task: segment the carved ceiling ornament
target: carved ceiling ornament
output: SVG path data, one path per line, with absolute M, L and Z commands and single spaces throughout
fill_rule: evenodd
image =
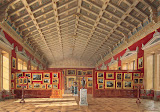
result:
M 152 39 L 145 44 L 146 45 L 142 44 L 142 50 L 144 50 L 148 48 L 152 47 L 158 44 L 160 44 L 160 32 L 158 32 L 157 29 L 153 35 Z
M 108 62 L 108 66 L 110 66 L 115 63 L 118 62 L 118 56 L 116 60 L 112 57 L 111 61 L 110 62 L 109 64 Z
M 38 66 L 38 62 L 36 60 L 34 56 L 34 59 L 31 59 L 31 65 Z
M 24 49 L 23 47 L 21 52 L 20 50 L 19 52 L 17 45 L 15 48 L 16 56 L 17 54 L 19 58 L 20 56 L 20 58 L 25 60 L 27 63 L 29 61 L 30 57 L 27 55 L 25 50 Z
M 127 49 L 123 56 L 121 57 L 120 55 L 120 60 L 123 60 L 135 54 L 137 54 L 139 47 L 137 45 L 136 50 L 132 51 L 128 48 Z
M 10 49 L 11 50 L 15 49 L 14 48 L 14 44 L 11 45 L 10 43 L 5 37 L 4 33 L 2 29 L 0 29 L 0 44 Z
M 103 63 L 100 69 L 103 70 L 107 70 L 107 65 L 106 65 Z

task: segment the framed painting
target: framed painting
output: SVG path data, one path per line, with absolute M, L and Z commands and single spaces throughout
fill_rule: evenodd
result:
M 98 84 L 98 89 L 104 89 L 104 84 Z
M 51 73 L 53 74 L 53 78 L 58 78 L 58 73 Z
M 31 79 L 28 79 L 28 84 L 31 84 L 32 83 Z
M 25 76 L 29 78 L 31 78 L 31 73 L 25 73 Z
M 116 73 L 116 80 L 122 80 L 122 73 Z
M 104 79 L 102 78 L 98 78 L 97 80 L 97 84 L 103 84 L 104 83 Z
M 22 77 L 23 75 L 23 73 L 16 73 L 16 78 Z
M 97 72 L 97 78 L 101 78 L 104 77 L 104 72 Z
M 87 71 L 83 71 L 83 75 L 86 75 Z
M 106 78 L 109 79 L 114 79 L 114 73 L 106 73 Z
M 91 77 L 87 77 L 87 82 L 92 81 L 93 81 L 93 78 Z
M 23 89 L 27 89 L 27 85 L 23 87 L 25 88 Z
M 23 81 L 24 84 L 27 84 L 28 82 L 27 78 L 24 78 Z
M 116 81 L 116 89 L 122 89 L 122 81 Z
M 59 83 L 59 79 L 55 78 L 57 79 L 52 79 L 52 83 Z
M 16 79 L 16 84 L 19 84 L 19 79 Z
M 123 81 L 123 88 L 126 89 L 132 89 L 133 88 L 133 84 L 132 81 Z
M 133 77 L 140 77 L 140 73 L 133 73 Z
M 15 74 L 16 73 L 12 73 L 11 76 L 11 80 L 14 80 Z
M 53 84 L 53 89 L 58 89 L 58 84 Z
M 138 69 L 144 68 L 143 67 L 143 57 L 139 58 L 138 59 Z
M 115 80 L 105 80 L 105 88 L 110 89 L 114 89 L 115 87 Z
M 43 73 L 43 77 L 46 78 L 50 78 L 50 73 Z
M 16 89 L 22 89 L 22 87 L 18 84 L 16 84 Z
M 139 84 L 143 84 L 143 78 L 139 78 L 139 82 L 138 80 Z
M 15 69 L 16 69 L 16 58 L 12 57 L 12 68 Z
M 32 89 L 33 87 L 33 85 L 32 84 L 28 84 L 28 89 Z
M 41 84 L 41 88 L 44 89 L 46 89 L 46 84 Z
M 87 86 L 88 88 L 92 87 L 93 83 L 92 85 L 92 82 L 87 82 Z
M 40 89 L 41 87 L 41 83 L 35 83 L 37 82 L 33 83 L 33 88 L 36 89 Z
M 132 73 L 124 73 L 124 80 L 132 80 Z
M 42 73 L 32 73 L 32 81 L 42 81 Z
M 76 69 L 67 69 L 67 75 L 76 75 Z
M 50 84 L 50 79 L 46 78 L 43 78 L 43 83 L 46 84 Z
M 81 76 L 82 74 L 82 70 L 77 70 L 77 75 Z
M 19 80 L 19 84 L 23 84 L 23 79 L 21 77 Z
M 134 85 L 134 89 L 138 89 L 138 85 Z
M 87 70 L 87 74 L 86 72 L 87 75 L 92 75 L 93 74 L 93 70 Z
M 47 89 L 52 89 L 52 84 L 47 84 Z
M 11 82 L 11 87 L 13 90 L 14 86 L 14 82 Z
M 133 80 L 134 82 L 134 84 L 138 84 L 138 79 L 137 78 Z

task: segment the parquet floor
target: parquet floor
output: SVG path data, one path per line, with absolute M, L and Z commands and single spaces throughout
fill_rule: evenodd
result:
M 139 105 L 136 104 L 136 99 L 130 98 L 92 98 L 92 96 L 90 95 L 88 95 L 88 106 L 79 106 L 79 99 L 78 97 L 74 97 L 69 95 L 70 96 L 64 96 L 64 98 L 60 99 L 41 98 L 35 98 L 25 99 L 26 103 L 23 104 L 19 103 L 19 99 L 9 99 L 4 101 L 0 101 L 0 112 L 160 112 L 160 101 L 155 101 L 147 99 L 141 99 L 141 102 L 143 102 Z

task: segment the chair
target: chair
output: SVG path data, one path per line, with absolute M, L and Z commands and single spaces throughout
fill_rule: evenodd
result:
M 149 94 L 147 94 L 147 97 L 151 99 L 155 98 L 154 97 L 154 90 L 151 90 Z
M 146 91 L 145 89 L 143 92 L 143 93 L 140 94 L 140 98 L 141 97 L 145 98 L 147 96 Z
M 5 90 L 3 90 L 2 93 L 2 98 L 3 100 L 10 97 L 8 96 L 10 95 L 7 95 Z
M 12 98 L 15 98 L 16 96 L 17 95 L 13 93 L 13 90 L 10 90 L 10 94 Z

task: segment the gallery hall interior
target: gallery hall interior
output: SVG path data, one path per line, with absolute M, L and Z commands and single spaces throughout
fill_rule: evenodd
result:
M 0 112 L 160 112 L 160 0 L 0 0 Z

